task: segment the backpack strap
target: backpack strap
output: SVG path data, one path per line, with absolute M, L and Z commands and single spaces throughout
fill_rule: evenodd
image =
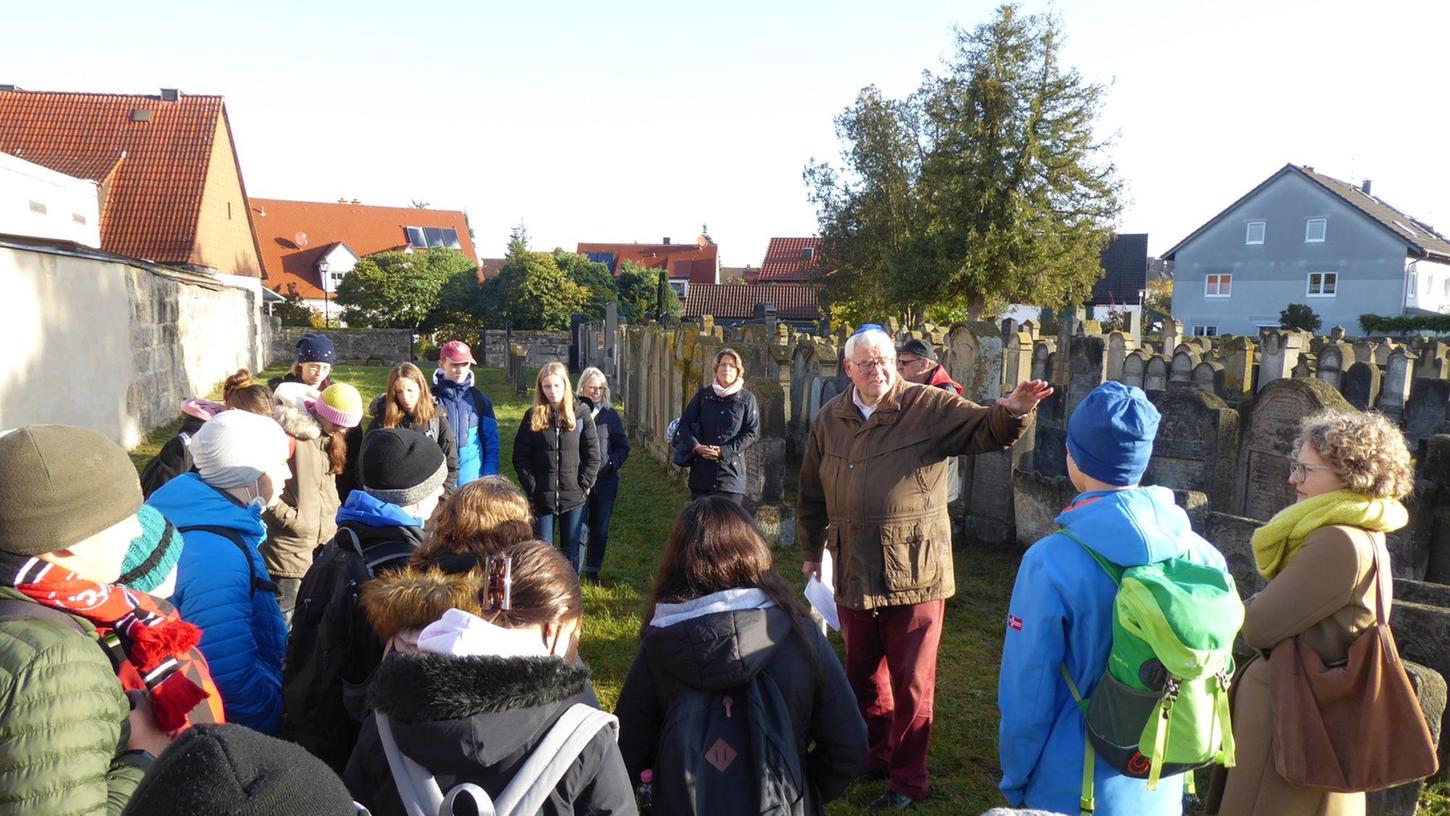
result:
M 193 525 L 177 528 L 177 532 L 184 533 L 195 531 L 207 532 L 224 538 L 232 542 L 241 552 L 248 567 L 249 579 L 249 596 L 254 595 L 257 590 L 264 590 L 272 594 L 277 594 L 279 590 L 277 585 L 267 578 L 258 577 L 255 565 L 251 558 L 250 549 L 237 530 L 225 527 L 210 525 Z
M 340 548 L 349 549 L 362 560 L 369 579 L 376 577 L 377 568 L 395 561 L 410 559 L 415 551 L 411 546 L 404 542 L 389 542 L 381 544 L 370 554 L 364 547 L 356 531 L 345 525 L 340 525 L 333 541 L 338 541 Z M 339 541 L 345 531 L 350 541 L 350 546 Z
M 1084 729 L 1085 733 L 1083 771 L 1080 801 L 1080 816 L 1091 816 L 1095 809 L 1095 755 L 1090 738 L 1087 734 L 1086 718 L 1089 704 L 1081 695 L 1065 663 L 1060 663 L 1060 670 L 1069 690 L 1084 718 Z
M 539 812 L 545 801 L 562 777 L 573 765 L 587 745 L 607 726 L 617 730 L 618 720 L 614 716 L 591 706 L 577 703 L 568 708 L 553 725 L 546 736 L 533 750 L 510 782 L 500 794 L 496 806 L 500 816 L 530 816 Z
M 1057 529 L 1057 533 L 1062 535 L 1079 545 L 1104 571 L 1116 585 L 1120 585 L 1125 568 L 1111 562 L 1095 550 L 1091 548 L 1069 531 L 1067 527 L 1063 526 Z
M 385 714 L 374 711 L 375 720 L 379 735 L 399 797 L 408 816 L 439 816 L 444 803 L 444 798 L 436 780 L 431 773 L 402 753 L 393 735 L 389 719 Z M 491 802 L 484 807 L 476 800 L 479 816 L 496 816 Z

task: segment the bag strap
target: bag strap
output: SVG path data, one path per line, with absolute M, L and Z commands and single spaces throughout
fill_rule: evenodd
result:
M 1087 732 L 1086 718 L 1088 710 L 1088 703 L 1081 695 L 1065 663 L 1060 663 L 1060 671 L 1076 703 L 1084 718 L 1084 755 L 1080 802 L 1080 816 L 1092 816 L 1095 809 L 1095 756 L 1090 737 Z
M 1059 527 L 1056 532 L 1066 537 L 1080 546 L 1103 570 L 1117 586 L 1121 585 L 1122 575 L 1126 569 L 1110 561 L 1082 541 L 1069 531 L 1067 527 Z
M 106 655 L 114 671 L 119 671 L 126 658 L 118 640 L 114 640 L 114 634 L 109 638 L 101 638 L 86 628 L 77 618 L 63 611 L 37 602 L 13 598 L 2 598 L 0 602 L 0 621 L 15 620 L 43 620 L 57 623 L 76 630 L 85 635 L 96 643 Z
M 559 781 L 573 765 L 586 746 L 606 727 L 613 727 L 617 736 L 617 718 L 592 706 L 576 703 L 568 708 L 555 723 L 499 796 L 496 806 L 501 816 L 532 816 L 538 812 Z
M 1386 577 L 1382 568 L 1380 556 L 1380 545 L 1375 539 L 1373 533 L 1363 530 L 1368 539 L 1372 555 L 1376 593 L 1376 621 L 1381 627 L 1388 624 L 1384 590 Z
M 375 720 L 379 735 L 399 797 L 408 816 L 439 816 L 444 803 L 444 797 L 433 775 L 401 752 L 393 735 L 389 719 L 386 715 L 375 711 Z M 494 816 L 493 806 L 489 802 L 486 807 L 480 806 L 478 810 L 479 816 Z
M 232 542 L 241 552 L 248 568 L 250 589 L 249 596 L 255 593 L 259 589 L 264 590 L 272 594 L 277 594 L 279 590 L 277 584 L 266 578 L 258 578 L 256 571 L 256 567 L 251 557 L 250 550 L 238 531 L 232 528 L 210 525 L 191 525 L 177 528 L 177 532 L 182 534 L 194 531 L 207 532 L 224 538 Z

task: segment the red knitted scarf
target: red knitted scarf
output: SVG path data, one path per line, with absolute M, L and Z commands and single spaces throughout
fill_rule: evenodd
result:
M 163 610 L 151 596 L 117 586 L 86 580 L 61 567 L 41 559 L 0 553 L 0 583 L 8 584 L 35 602 L 92 621 L 102 639 L 114 632 L 127 659 L 139 673 L 150 696 L 157 726 L 171 733 L 185 726 L 192 708 L 212 694 L 187 676 L 192 666 L 202 631 L 181 619 L 174 611 Z

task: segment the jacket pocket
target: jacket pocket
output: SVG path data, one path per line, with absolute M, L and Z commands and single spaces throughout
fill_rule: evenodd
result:
M 884 583 L 888 592 L 904 592 L 936 586 L 940 570 L 939 542 L 924 531 L 920 522 L 908 525 L 894 526 L 883 526 L 881 535 L 884 559 L 883 568 Z

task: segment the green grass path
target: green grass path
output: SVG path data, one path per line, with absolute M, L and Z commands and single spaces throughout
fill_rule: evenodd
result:
M 975 814 L 1002 803 L 995 787 L 999 774 L 996 750 L 998 719 L 996 700 L 998 665 L 1006 610 L 1018 561 L 1017 553 L 988 548 L 956 549 L 955 556 L 957 595 L 949 601 L 938 665 L 934 731 L 929 766 L 933 795 L 910 812 L 923 816 Z M 584 587 L 585 619 L 580 651 L 594 672 L 596 688 L 605 709 L 612 709 L 636 646 L 643 600 L 651 585 L 657 560 L 677 512 L 690 498 L 681 480 L 637 447 L 624 468 L 603 573 L 604 585 Z M 513 394 L 501 369 L 478 370 L 479 384 L 493 399 L 500 428 L 501 461 L 505 474 L 514 479 L 510 458 L 515 432 L 530 398 Z M 354 384 L 367 400 L 384 390 L 387 368 L 341 365 L 334 370 L 333 380 Z M 867 804 L 885 789 L 884 782 L 862 782 L 852 787 L 843 800 L 827 808 L 833 816 L 865 814 Z M 175 425 L 160 429 L 132 453 L 138 469 L 177 431 Z M 793 551 L 776 551 L 778 571 L 799 586 L 801 557 Z M 1448 816 L 1443 787 L 1422 802 L 1421 813 Z M 840 637 L 833 634 L 831 640 L 840 649 Z M 266 372 L 268 377 L 283 373 L 278 369 Z

